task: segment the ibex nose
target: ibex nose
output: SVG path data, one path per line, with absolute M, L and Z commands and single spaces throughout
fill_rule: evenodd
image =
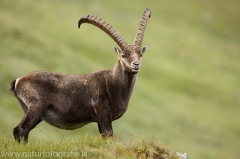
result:
M 135 66 L 139 66 L 140 64 L 140 62 L 133 62 L 133 63 Z

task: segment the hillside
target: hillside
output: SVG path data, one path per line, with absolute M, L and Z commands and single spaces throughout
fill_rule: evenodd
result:
M 129 138 L 128 140 L 117 137 L 111 138 L 104 140 L 99 136 L 92 137 L 87 134 L 81 134 L 83 135 L 74 138 L 68 137 L 70 138 L 59 139 L 55 141 L 49 140 L 34 141 L 30 141 L 27 145 L 19 144 L 10 139 L 2 138 L 0 136 L 0 140 L 2 144 L 1 147 L 0 158 L 76 158 L 97 159 L 95 158 L 104 159 L 111 159 L 115 158 L 122 159 L 133 159 L 137 158 L 139 159 L 152 158 L 156 158 L 181 159 L 169 147 L 163 144 L 152 139 L 148 139 L 144 138 L 139 139 Z
M 146 7 L 151 8 L 152 14 L 147 26 L 142 45 L 147 45 L 148 49 L 143 57 L 142 66 L 127 112 L 121 119 L 113 122 L 114 133 L 121 138 L 137 137 L 155 138 L 169 145 L 175 150 L 188 153 L 190 158 L 198 159 L 202 158 L 221 159 L 239 158 L 240 154 L 240 129 L 239 125 L 240 117 L 240 29 L 240 1 L 236 0 L 201 1 L 193 0 L 188 0 L 184 3 L 176 0 L 166 1 L 154 1 L 134 0 L 128 3 L 121 1 L 115 2 L 109 0 L 99 1 L 60 1 L 54 0 L 50 1 L 44 0 L 36 2 L 28 0 L 16 1 L 11 0 L 5 1 L 1 0 L 0 5 L 0 110 L 2 116 L 0 123 L 0 135 L 12 140 L 12 130 L 22 119 L 23 113 L 17 101 L 8 91 L 10 82 L 18 77 L 35 70 L 47 70 L 55 72 L 79 74 L 88 73 L 96 70 L 110 68 L 115 64 L 117 57 L 112 48 L 117 45 L 111 38 L 99 29 L 91 25 L 85 24 L 78 30 L 77 23 L 82 16 L 92 14 L 102 18 L 112 25 L 128 42 L 132 42 L 138 27 L 140 19 Z M 47 140 L 56 140 L 69 137 L 73 138 L 86 133 L 98 137 L 97 123 L 90 124 L 81 129 L 70 131 L 60 130 L 42 122 L 30 134 L 29 141 Z

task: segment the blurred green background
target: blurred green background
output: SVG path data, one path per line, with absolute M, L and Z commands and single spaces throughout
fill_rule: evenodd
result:
M 50 0 L 33 1 L 27 0 L 16 1 L 10 0 L 0 0 L 0 110 L 1 114 L 0 127 L 0 135 L 12 138 L 12 129 L 19 123 L 23 116 L 23 111 L 15 98 L 8 91 L 10 82 L 20 76 L 36 70 L 48 70 L 54 72 L 80 74 L 113 67 L 118 58 L 111 47 L 117 45 L 111 38 L 98 28 L 88 24 L 83 24 L 79 30 L 76 23 L 83 16 L 91 14 L 102 18 L 112 25 L 128 42 L 132 42 L 138 27 L 143 12 L 147 6 L 153 11 L 148 23 L 142 45 L 147 45 L 148 49 L 143 57 L 142 66 L 127 112 L 123 117 L 113 123 L 114 133 L 122 138 L 139 137 L 153 137 L 162 141 L 177 151 L 187 152 L 192 159 L 208 158 L 215 159 L 229 159 L 240 158 L 240 62 L 240 0 L 187 0 L 183 1 L 173 0 L 164 1 L 156 0 L 142 0 L 122 1 L 74 0 L 68 1 Z M 49 139 L 57 139 L 69 136 L 77 136 L 87 132 L 93 135 L 99 135 L 96 123 L 90 124 L 81 129 L 70 131 L 60 130 L 42 122 L 30 133 L 30 140 Z

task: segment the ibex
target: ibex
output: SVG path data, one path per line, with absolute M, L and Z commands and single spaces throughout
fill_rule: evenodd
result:
M 109 35 L 119 46 L 121 50 L 114 46 L 114 50 L 118 56 L 117 61 L 114 67 L 110 69 L 97 71 L 89 74 L 80 75 L 76 74 L 62 74 L 45 71 L 36 71 L 15 79 L 11 84 L 10 90 L 12 91 L 19 102 L 24 112 L 24 116 L 22 120 L 13 130 L 13 134 L 16 141 L 20 142 L 22 141 L 27 142 L 29 133 L 35 126 L 43 120 L 52 125 L 61 129 L 71 130 L 82 127 L 87 124 L 93 122 L 97 122 L 100 134 L 105 138 L 113 135 L 112 121 L 118 119 L 126 112 L 128 105 L 137 77 L 137 73 L 139 72 L 141 65 L 141 57 L 146 50 L 146 46 L 141 48 L 140 49 L 147 22 L 152 12 L 147 8 L 144 13 L 140 22 L 140 25 L 132 45 L 128 45 L 116 30 L 110 25 L 98 17 L 89 15 L 81 18 L 78 23 L 78 28 L 83 23 L 88 23 L 98 27 Z

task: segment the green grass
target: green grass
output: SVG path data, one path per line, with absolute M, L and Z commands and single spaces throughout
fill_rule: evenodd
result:
M 124 159 L 147 158 L 159 158 L 178 159 L 176 153 L 167 146 L 152 139 L 147 139 L 143 138 L 139 139 L 132 139 L 124 140 L 117 137 L 111 138 L 105 140 L 98 136 L 94 137 L 87 134 L 85 134 L 75 138 L 63 138 L 56 141 L 46 140 L 31 141 L 26 145 L 17 143 L 7 138 L 0 137 L 1 147 L 0 145 L 1 150 L 0 155 L 1 158 L 61 158 L 86 158 L 91 159 L 100 158 L 107 159 L 120 158 Z
M 130 2 L 118 1 L 70 1 L 44 0 L 38 2 L 29 0 L 17 1 L 10 0 L 6 1 L 1 0 L 0 5 L 0 109 L 1 114 L 0 127 L 0 135 L 12 141 L 12 130 L 21 120 L 23 113 L 16 99 L 8 93 L 9 85 L 12 80 L 29 72 L 37 70 L 46 70 L 65 73 L 88 73 L 93 71 L 112 67 L 115 63 L 117 58 L 111 46 L 116 46 L 115 42 L 96 27 L 86 24 L 82 25 L 80 30 L 76 27 L 80 17 L 89 14 L 97 15 L 109 23 L 130 43 L 132 42 L 138 27 L 140 19 L 146 6 L 152 9 L 152 15 L 148 23 L 142 44 L 148 46 L 148 50 L 144 53 L 141 70 L 126 114 L 120 119 L 113 122 L 114 133 L 121 139 L 131 136 L 135 139 L 143 137 L 156 139 L 171 146 L 174 150 L 188 153 L 190 157 L 195 159 L 206 158 L 216 159 L 221 158 L 238 158 L 240 154 L 240 129 L 239 125 L 240 117 L 240 18 L 240 1 L 236 0 L 201 1 L 193 0 L 179 1 L 175 0 L 165 1 L 154 1 L 134 0 Z M 29 140 L 34 142 L 40 140 L 43 144 L 58 141 L 69 137 L 76 138 L 87 133 L 94 137 L 99 135 L 96 123 L 90 124 L 80 129 L 72 131 L 59 130 L 43 122 L 31 131 Z M 127 142 L 131 143 L 131 138 Z

